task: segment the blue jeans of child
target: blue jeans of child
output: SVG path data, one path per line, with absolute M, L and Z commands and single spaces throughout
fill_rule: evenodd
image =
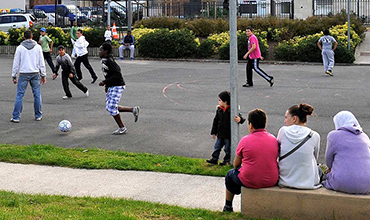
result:
M 27 88 L 29 82 L 31 86 L 34 98 L 34 110 L 35 118 L 39 118 L 42 117 L 41 106 L 42 101 L 41 97 L 40 82 L 40 78 L 39 74 L 20 74 L 17 84 L 17 92 L 13 113 L 13 119 L 18 120 L 20 119 L 21 111 L 22 113 L 23 103 L 23 98 Z
M 226 139 L 220 138 L 217 137 L 216 144 L 215 142 L 214 149 L 214 153 L 213 151 L 212 156 L 213 160 L 218 160 L 219 158 L 220 153 L 223 146 L 225 146 L 224 149 L 225 153 L 224 160 L 222 161 L 226 162 L 230 162 L 231 154 L 230 143 L 230 139 Z

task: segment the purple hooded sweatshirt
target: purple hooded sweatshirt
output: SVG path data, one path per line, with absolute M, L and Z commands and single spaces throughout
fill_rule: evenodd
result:
M 327 175 L 327 180 L 321 183 L 328 189 L 354 194 L 370 194 L 370 141 L 368 136 L 362 132 L 362 129 L 353 115 L 354 120 L 358 123 L 348 127 L 348 122 L 345 126 L 337 128 L 337 123 L 336 126 L 336 130 L 330 132 L 327 137 L 326 164 L 331 170 Z M 333 122 L 336 122 L 335 117 Z

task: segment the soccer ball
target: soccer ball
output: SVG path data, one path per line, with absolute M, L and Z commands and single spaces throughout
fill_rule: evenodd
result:
M 62 120 L 59 124 L 59 129 L 63 132 L 68 132 L 72 127 L 71 123 L 67 120 Z

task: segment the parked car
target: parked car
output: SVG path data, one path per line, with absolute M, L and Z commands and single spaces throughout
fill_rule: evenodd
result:
M 34 23 L 38 20 L 31 14 L 2 14 L 4 15 L 0 15 L 0 30 L 6 32 L 8 32 L 9 29 L 14 28 L 19 28 L 23 27 L 28 28 L 33 27 Z
M 76 6 L 72 5 L 57 5 L 57 14 L 63 17 L 67 17 L 69 21 L 69 23 L 73 23 L 77 16 L 77 21 L 79 25 L 86 22 L 87 18 L 82 14 Z M 35 4 L 34 9 L 38 9 L 44 11 L 48 14 L 55 14 L 55 5 L 36 5 Z M 66 23 L 62 23 L 62 25 L 67 25 Z M 76 17 L 76 13 L 77 11 L 77 15 Z M 60 23 L 57 24 L 60 25 Z

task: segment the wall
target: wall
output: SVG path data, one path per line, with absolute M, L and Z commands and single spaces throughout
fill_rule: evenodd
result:
M 299 19 L 305 19 L 313 15 L 313 1 L 311 0 L 295 0 L 294 3 L 294 18 Z
M 25 9 L 27 4 L 28 5 L 29 5 L 28 2 L 30 1 L 26 0 L 0 0 L 0 9 L 14 8 L 18 8 Z

